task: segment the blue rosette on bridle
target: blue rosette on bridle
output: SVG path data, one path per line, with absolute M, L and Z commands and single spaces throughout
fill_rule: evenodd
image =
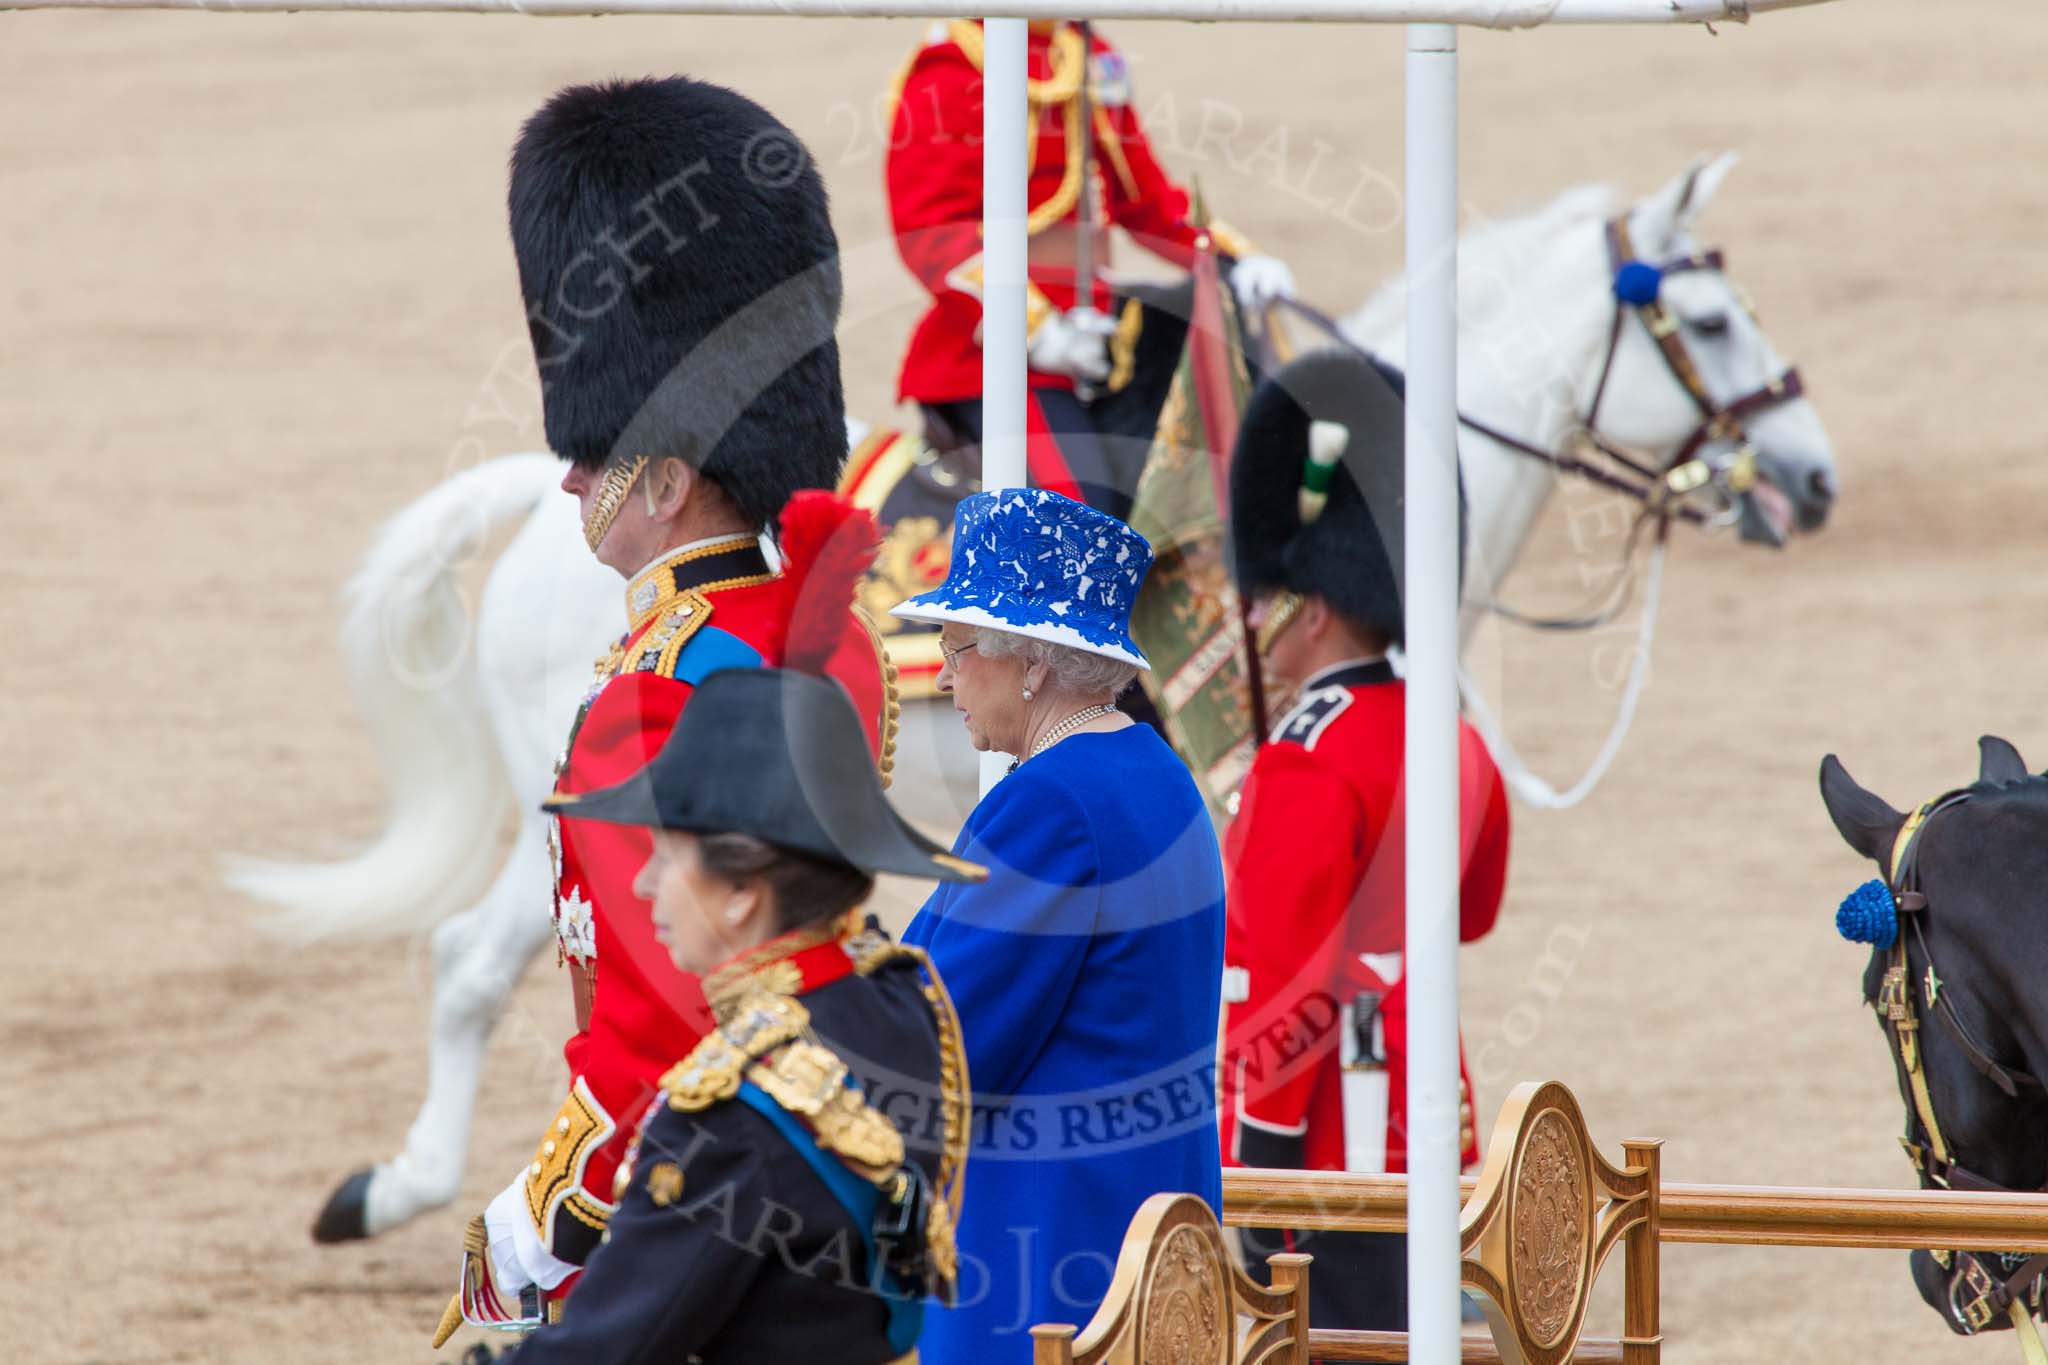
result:
M 1642 307 L 1659 300 L 1663 271 L 1653 264 L 1638 260 L 1629 260 L 1621 264 L 1616 271 L 1612 285 L 1615 296 L 1622 303 L 1637 307 Z
M 1855 888 L 1842 902 L 1836 913 L 1835 921 L 1838 932 L 1848 941 L 1867 944 L 1880 949 L 1890 948 L 1898 937 L 1898 914 L 1895 900 L 1888 885 L 1882 879 L 1872 879 Z

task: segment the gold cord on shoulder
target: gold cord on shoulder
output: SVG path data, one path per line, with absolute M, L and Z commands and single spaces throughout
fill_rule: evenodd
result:
M 924 950 L 904 945 L 899 950 L 917 962 L 925 978 L 923 989 L 937 1022 L 940 1047 L 941 1074 L 940 1079 L 944 1129 L 939 1176 L 940 1193 L 951 1224 L 957 1225 L 964 1189 L 964 1174 L 970 1137 L 971 1081 L 958 1014 L 940 974 Z
M 1107 383 L 1108 393 L 1121 392 L 1135 376 L 1137 344 L 1142 334 L 1144 317 L 1142 304 L 1136 297 L 1126 299 L 1120 312 L 1114 334 L 1109 338 L 1108 347 L 1112 363 L 1112 371 Z
M 1061 21 L 1053 28 L 1048 47 L 1049 76 L 1042 80 L 1027 79 L 1027 165 L 1033 158 L 1039 126 L 1045 112 L 1056 107 L 1064 111 L 1065 165 L 1061 183 L 1047 200 L 1027 213 L 1027 235 L 1035 235 L 1065 218 L 1079 200 L 1084 172 L 1084 127 L 1076 106 L 1082 81 L 1088 76 L 1090 61 L 1080 30 Z M 965 19 L 952 21 L 947 34 L 977 71 L 984 69 L 986 36 L 978 23 Z
M 1043 80 L 1026 79 L 1027 100 L 1033 105 L 1046 106 L 1066 103 L 1078 95 L 1082 77 L 1086 70 L 1086 55 L 1079 30 L 1063 21 L 1055 24 L 1050 40 L 1048 57 L 1051 73 Z M 948 38 L 959 47 L 977 72 L 985 67 L 985 32 L 977 21 L 957 18 L 948 26 Z
M 1094 129 L 1099 145 L 1106 154 L 1109 163 L 1116 172 L 1128 198 L 1134 201 L 1139 200 L 1142 195 L 1124 152 L 1120 138 L 1105 109 L 1098 105 L 1094 109 Z
M 900 729 L 901 702 L 898 684 L 899 672 L 871 615 L 856 602 L 853 611 L 865 630 L 876 653 L 881 673 L 883 701 L 878 723 L 879 742 L 877 768 L 880 784 L 885 790 L 891 785 L 895 755 Z

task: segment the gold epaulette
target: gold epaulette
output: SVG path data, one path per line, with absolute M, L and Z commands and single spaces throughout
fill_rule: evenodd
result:
M 833 1153 L 864 1179 L 881 1186 L 893 1179 L 905 1159 L 903 1138 L 893 1123 L 868 1103 L 859 1087 L 850 1084 L 848 1065 L 828 1048 L 812 1040 L 791 1042 L 747 1069 L 747 1079 L 810 1129 L 820 1147 Z
M 821 1146 L 891 1197 L 899 1197 L 906 1150 L 897 1125 L 868 1102 L 845 1061 L 809 1033 L 810 1013 L 797 999 L 760 984 L 722 1011 L 723 1021 L 660 1079 L 670 1110 L 695 1113 L 735 1097 L 747 1080 L 803 1123 Z M 925 1239 L 934 1269 L 949 1291 L 958 1278 L 957 1227 L 969 1133 L 971 1093 L 959 1019 L 943 983 L 923 950 L 898 944 L 876 929 L 847 938 L 844 946 L 860 976 L 869 976 L 889 963 L 907 960 L 917 965 L 924 978 L 922 989 L 934 1014 L 940 1043 L 940 1086 L 944 1125 L 937 1198 L 930 1203 Z M 631 1168 L 631 1156 L 621 1168 L 621 1195 Z
M 627 651 L 623 671 L 653 672 L 664 677 L 673 677 L 680 654 L 685 646 L 709 621 L 713 612 L 712 602 L 700 591 L 690 589 L 664 604 L 663 613 Z
M 808 1010 L 793 997 L 759 988 L 737 1001 L 723 1022 L 700 1040 L 693 1050 L 661 1077 L 660 1086 L 667 1094 L 668 1107 L 679 1112 L 697 1112 L 735 1096 L 748 1067 L 768 1052 L 803 1035 L 811 1020 Z
M 660 1080 L 671 1110 L 694 1113 L 736 1096 L 745 1079 L 811 1128 L 820 1146 L 835 1153 L 866 1179 L 879 1183 L 894 1175 L 904 1158 L 903 1138 L 892 1123 L 866 1102 L 860 1089 L 848 1084 L 849 1068 L 833 1051 L 807 1035 L 809 1012 L 797 999 L 764 987 L 750 991 L 723 1022 Z

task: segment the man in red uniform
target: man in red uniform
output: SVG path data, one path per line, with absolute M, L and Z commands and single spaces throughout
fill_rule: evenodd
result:
M 1301 690 L 1250 768 L 1227 839 L 1226 1028 L 1223 1139 L 1227 1165 L 1293 1169 L 1405 1171 L 1405 1072 L 1403 687 L 1385 656 L 1403 637 L 1401 570 L 1403 404 L 1388 375 L 1348 353 L 1323 352 L 1294 363 L 1259 390 L 1245 414 L 1230 474 L 1235 571 L 1273 679 Z M 1302 1250 L 1316 1257 L 1312 1314 L 1316 1322 L 1347 1329 L 1402 1329 L 1406 1318 L 1405 1245 L 1400 1235 L 1294 1232 L 1252 1236 L 1255 1251 Z M 1461 723 L 1461 938 L 1469 942 L 1492 928 L 1504 887 L 1510 827 L 1503 783 L 1479 736 Z M 1478 1160 L 1469 1087 L 1461 1066 L 1463 1160 Z
M 1102 440 L 1086 397 L 1095 390 L 1118 388 L 1116 333 L 1107 281 L 1109 227 L 1121 227 L 1147 250 L 1184 267 L 1207 237 L 1234 262 L 1230 277 L 1244 307 L 1253 313 L 1294 292 L 1292 276 L 1279 260 L 1256 255 L 1219 223 L 1201 229 L 1190 221 L 1190 196 L 1159 166 L 1136 116 L 1128 66 L 1114 47 L 1084 26 L 1063 21 L 1030 25 L 1027 79 L 1029 132 L 1028 463 L 1032 482 L 1125 517 L 1151 433 L 1126 441 Z M 898 252 L 934 300 L 913 334 L 901 373 L 898 397 L 924 406 L 934 445 L 977 444 L 981 429 L 983 28 L 977 19 L 938 25 L 898 76 L 890 118 L 887 188 Z
M 891 720 L 885 664 L 873 633 L 851 609 L 854 576 L 873 545 L 873 522 L 823 491 L 833 485 L 847 450 L 835 329 L 840 303 L 837 245 L 818 175 L 796 137 L 757 104 L 720 87 L 675 77 L 563 89 L 526 124 L 512 157 L 510 220 L 552 449 L 572 462 L 562 486 L 580 499 L 591 551 L 625 578 L 630 629 L 600 662 L 558 764 L 557 794 L 579 794 L 617 783 L 644 767 L 662 747 L 698 683 L 719 669 L 787 665 L 829 674 L 846 687 L 879 753 Z M 659 944 L 636 878 L 649 857 L 645 830 L 573 821 L 553 829 L 555 927 L 574 992 L 577 1031 L 567 1044 L 568 1096 L 535 1139 L 535 1158 L 471 1225 L 461 1289 L 436 1345 L 463 1319 L 492 1326 L 532 1318 L 544 1299 L 553 1317 L 612 1212 L 614 1173 L 660 1074 L 710 1027 L 702 991 Z M 752 153 L 768 138 L 795 156 L 794 174 L 761 175 Z M 779 520 L 782 571 L 770 567 L 760 537 Z

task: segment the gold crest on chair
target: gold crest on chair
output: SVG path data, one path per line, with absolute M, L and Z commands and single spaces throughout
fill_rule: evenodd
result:
M 1575 1359 L 1653 1365 L 1659 1360 L 1659 1143 L 1625 1141 L 1626 1167 L 1611 1165 L 1595 1148 L 1574 1095 L 1560 1083 L 1518 1086 L 1504 1105 L 1460 1218 L 1461 1283 L 1481 1303 L 1491 1336 L 1466 1334 L 1464 1359 L 1519 1365 L 1560 1365 Z M 1229 1257 L 1214 1215 L 1193 1195 L 1156 1195 L 1142 1206 L 1124 1241 L 1108 1295 L 1085 1330 L 1055 1324 L 1034 1328 L 1035 1365 L 1307 1365 L 1311 1360 L 1400 1361 L 1408 1359 L 1405 1333 L 1321 1327 L 1308 1322 L 1310 1256 L 1271 1256 L 1272 1289 L 1257 1286 Z M 1234 1225 L 1361 1231 L 1399 1228 L 1403 1222 L 1399 1177 L 1242 1170 L 1225 1181 Z M 1619 1246 L 1626 1256 L 1625 1335 L 1618 1341 L 1581 1341 L 1591 1289 L 1605 1261 Z M 1370 1211 L 1357 1207 L 1369 1190 Z
M 1104 1303 L 1083 1332 L 1065 1323 L 1034 1326 L 1034 1365 L 1307 1365 L 1308 1256 L 1283 1254 L 1270 1258 L 1274 1287 L 1264 1289 L 1237 1267 L 1215 1216 L 1200 1198 L 1184 1194 L 1157 1194 L 1142 1204 L 1126 1235 Z
M 1650 1362 L 1658 1355 L 1653 1313 L 1647 1323 L 1635 1312 L 1637 1282 L 1645 1276 L 1654 1295 L 1657 1145 L 1643 1141 L 1623 1144 L 1631 1163 L 1626 1170 L 1608 1163 L 1594 1146 L 1574 1095 L 1560 1083 L 1520 1085 L 1510 1096 L 1495 1127 L 1480 1178 L 1460 1217 L 1464 1284 L 1479 1297 L 1502 1360 L 1533 1365 L 1557 1365 L 1570 1359 L 1579 1339 L 1593 1283 L 1609 1255 L 1631 1237 L 1631 1326 L 1624 1343 L 1625 1358 Z

